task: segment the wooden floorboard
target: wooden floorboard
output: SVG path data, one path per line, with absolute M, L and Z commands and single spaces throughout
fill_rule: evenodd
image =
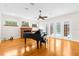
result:
M 32 39 L 27 39 L 26 44 L 26 51 L 25 53 L 25 48 L 24 39 L 16 39 L 12 40 L 2 41 L 0 44 L 0 56 L 7 56 L 5 55 L 10 56 L 79 56 L 79 42 L 77 42 L 69 40 L 54 38 L 50 37 L 52 38 L 46 38 L 48 39 L 45 47 L 45 43 L 44 45 L 43 43 L 41 47 L 37 49 L 36 41 Z

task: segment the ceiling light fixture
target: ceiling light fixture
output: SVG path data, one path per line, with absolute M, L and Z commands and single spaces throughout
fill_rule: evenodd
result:
M 39 10 L 39 15 L 37 20 L 41 19 L 44 20 L 49 17 L 46 16 L 42 16 L 41 14 L 42 10 Z

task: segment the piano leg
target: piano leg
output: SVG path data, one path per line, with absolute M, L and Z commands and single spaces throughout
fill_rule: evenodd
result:
M 25 53 L 26 51 L 26 37 L 25 39 Z
M 37 48 L 39 48 L 39 41 L 37 39 Z
M 40 42 L 40 48 L 42 46 L 42 42 Z

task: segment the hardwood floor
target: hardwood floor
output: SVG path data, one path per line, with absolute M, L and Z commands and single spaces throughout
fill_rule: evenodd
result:
M 0 56 L 79 56 L 79 42 L 72 41 L 63 39 L 51 38 L 53 37 L 49 38 L 48 39 L 45 47 L 45 44 L 42 44 L 42 45 L 38 50 L 36 46 L 37 46 L 36 43 L 36 41 L 32 39 L 27 39 L 26 44 L 26 51 L 25 53 L 25 48 L 24 39 L 20 39 L 10 40 L 4 41 L 0 43 Z

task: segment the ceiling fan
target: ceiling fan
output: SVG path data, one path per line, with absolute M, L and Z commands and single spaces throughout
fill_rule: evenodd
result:
M 44 19 L 48 17 L 46 16 L 41 16 L 41 12 L 43 11 L 39 10 L 39 14 L 40 13 L 37 20 L 40 20 L 38 19 L 46 20 Z

